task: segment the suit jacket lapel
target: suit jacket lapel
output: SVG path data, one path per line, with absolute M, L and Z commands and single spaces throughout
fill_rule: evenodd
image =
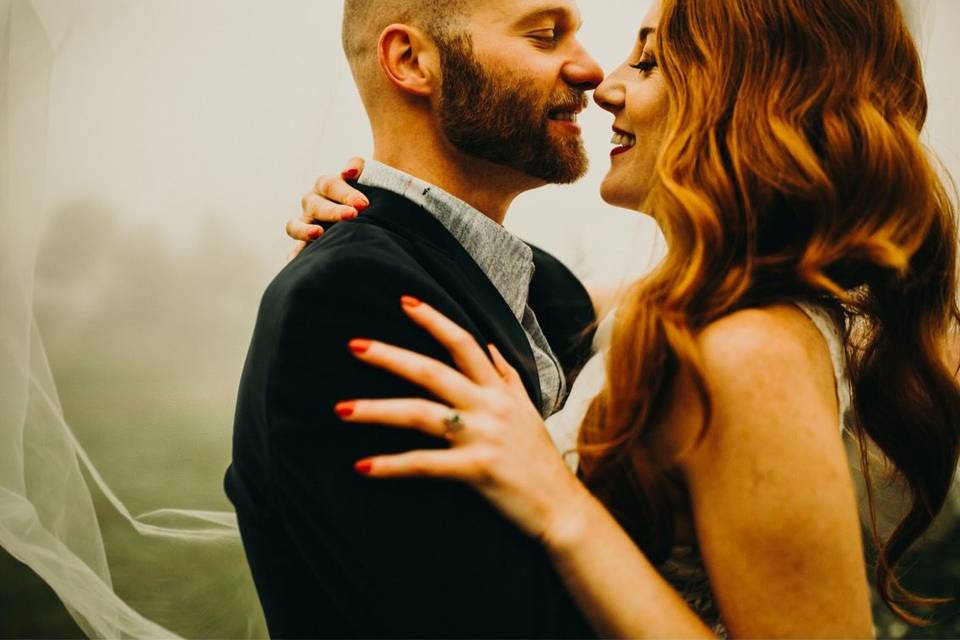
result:
M 419 247 L 421 258 L 429 264 L 431 273 L 460 305 L 480 330 L 500 348 L 508 362 L 517 369 L 531 398 L 538 409 L 542 406 L 541 390 L 536 362 L 525 331 L 500 293 L 468 253 L 432 214 L 403 197 L 384 190 L 360 186 L 361 190 L 370 198 L 371 207 L 358 221 L 367 221 L 383 226 L 412 241 Z M 381 206 L 372 206 L 377 200 Z
M 526 333 L 501 295 L 474 262 L 473 267 L 479 273 L 472 273 L 471 269 L 428 246 L 422 258 L 435 264 L 439 269 L 433 272 L 437 278 L 461 305 L 466 313 L 483 333 L 500 348 L 508 362 L 517 369 L 521 376 L 528 393 L 539 411 L 542 404 L 540 381 L 535 359 Z

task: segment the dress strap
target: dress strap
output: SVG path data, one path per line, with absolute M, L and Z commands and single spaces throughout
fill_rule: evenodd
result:
M 805 313 L 824 337 L 828 347 L 833 368 L 840 421 L 840 427 L 841 431 L 849 427 L 852 416 L 852 390 L 847 369 L 843 335 L 839 326 L 832 316 L 823 307 L 798 302 L 794 304 Z

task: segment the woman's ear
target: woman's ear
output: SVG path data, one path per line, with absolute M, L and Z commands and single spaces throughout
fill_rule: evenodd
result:
M 381 67 L 389 80 L 401 90 L 420 96 L 430 96 L 437 90 L 440 77 L 438 52 L 434 43 L 417 28 L 402 24 L 389 25 L 382 33 L 378 45 L 378 59 Z

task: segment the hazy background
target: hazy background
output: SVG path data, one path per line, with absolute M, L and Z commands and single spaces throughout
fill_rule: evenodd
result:
M 348 156 L 369 154 L 371 143 L 363 112 L 339 48 L 340 0 L 45 0 L 38 9 L 61 16 L 67 36 L 55 62 L 49 119 L 47 199 L 42 212 L 47 229 L 37 266 L 36 310 L 67 418 L 107 480 L 135 514 L 162 506 L 229 509 L 220 486 L 227 462 L 235 392 L 261 292 L 283 263 L 290 245 L 282 230 L 319 173 L 337 171 Z M 518 199 L 507 226 L 564 259 L 585 279 L 610 279 L 640 274 L 663 250 L 650 220 L 603 205 L 596 194 L 608 161 L 611 118 L 595 106 L 581 118 L 593 168 L 587 178 L 575 186 L 546 188 Z M 925 22 L 925 47 L 931 102 L 928 140 L 953 174 L 960 177 L 960 130 L 957 125 L 960 0 L 935 0 Z M 0 635 L 55 636 L 77 634 L 54 599 L 28 572 L 0 553 Z M 606 70 L 618 65 L 629 52 L 647 1 L 584 0 L 582 40 Z M 930 581 L 958 596 L 956 550 L 937 557 Z M 960 635 L 955 621 L 939 628 L 939 635 Z M 109 544 L 113 525 L 105 508 L 102 514 Z

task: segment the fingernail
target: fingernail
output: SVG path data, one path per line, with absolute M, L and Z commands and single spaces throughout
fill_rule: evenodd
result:
M 353 415 L 355 411 L 356 403 L 355 401 L 347 401 L 336 404 L 335 411 L 338 416 L 342 418 L 347 418 Z
M 355 463 L 355 471 L 361 474 L 368 475 L 370 474 L 372 470 L 373 464 L 372 460 L 363 460 Z
M 404 307 L 411 308 L 415 308 L 419 307 L 422 303 L 420 300 L 414 297 L 405 295 L 401 297 L 401 302 Z
M 369 207 L 369 201 L 357 199 L 354 203 L 354 207 L 358 212 L 364 210 Z
M 359 214 L 357 211 L 349 211 L 351 212 L 346 212 L 341 215 L 341 221 L 347 221 L 352 220 L 357 218 Z
M 320 237 L 323 233 L 323 229 L 318 227 L 314 227 L 316 228 L 311 228 L 309 232 L 308 231 L 308 236 L 311 240 L 315 240 Z
M 350 169 L 345 171 L 341 174 L 344 179 L 348 180 L 352 180 L 359 176 L 359 172 L 357 169 Z
M 365 339 L 356 339 L 349 342 L 349 347 L 352 352 L 356 354 L 361 355 L 367 352 L 372 345 L 372 341 Z

